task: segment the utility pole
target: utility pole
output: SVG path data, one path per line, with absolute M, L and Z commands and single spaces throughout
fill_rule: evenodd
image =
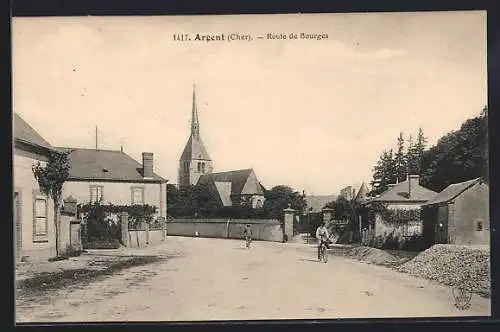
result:
M 97 151 L 98 147 L 98 128 L 99 127 L 95 126 L 95 148 Z

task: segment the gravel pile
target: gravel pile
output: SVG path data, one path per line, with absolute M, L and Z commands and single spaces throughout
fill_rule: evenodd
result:
M 389 266 L 393 266 L 398 265 L 400 260 L 395 256 L 391 255 L 391 254 L 379 249 L 368 247 L 361 246 L 361 247 L 352 248 L 349 252 L 349 256 L 360 261 L 378 265 Z
M 475 247 L 471 246 L 445 245 L 435 245 L 421 253 L 413 259 L 398 267 L 397 271 L 408 273 L 420 277 L 436 281 L 454 287 L 461 287 L 486 297 L 491 297 L 490 252 L 488 248 Z

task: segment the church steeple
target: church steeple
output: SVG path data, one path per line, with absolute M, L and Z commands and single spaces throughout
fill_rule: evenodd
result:
M 193 88 L 192 107 L 192 112 L 191 131 L 191 136 L 198 138 L 199 136 L 199 125 L 197 108 L 196 99 L 196 88 L 195 84 L 193 84 Z
M 193 85 L 192 108 L 191 131 L 190 136 L 179 161 L 179 185 L 182 186 L 195 185 L 202 174 L 211 173 L 213 168 L 213 163 L 205 148 L 201 138 L 200 133 L 198 114 L 196 99 L 196 91 L 194 83 Z

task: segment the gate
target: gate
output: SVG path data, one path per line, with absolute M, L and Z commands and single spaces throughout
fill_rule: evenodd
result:
M 114 214 L 104 215 L 104 214 L 97 217 L 91 216 L 93 217 L 86 218 L 82 216 L 80 217 L 82 221 L 81 236 L 83 249 L 116 249 L 120 247 L 121 235 L 121 224 L 118 215 Z

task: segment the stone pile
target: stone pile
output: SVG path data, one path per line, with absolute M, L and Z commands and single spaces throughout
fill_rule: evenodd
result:
M 389 253 L 379 249 L 369 247 L 359 246 L 361 247 L 352 248 L 349 252 L 349 256 L 360 261 L 377 265 L 390 266 L 394 266 L 398 264 L 399 260 L 398 258 L 394 256 Z
M 408 273 L 412 275 L 436 281 L 446 285 L 463 288 L 486 297 L 491 297 L 490 251 L 488 247 L 461 246 L 455 245 L 439 245 L 435 245 L 421 253 L 413 259 L 396 268 L 398 271 Z

